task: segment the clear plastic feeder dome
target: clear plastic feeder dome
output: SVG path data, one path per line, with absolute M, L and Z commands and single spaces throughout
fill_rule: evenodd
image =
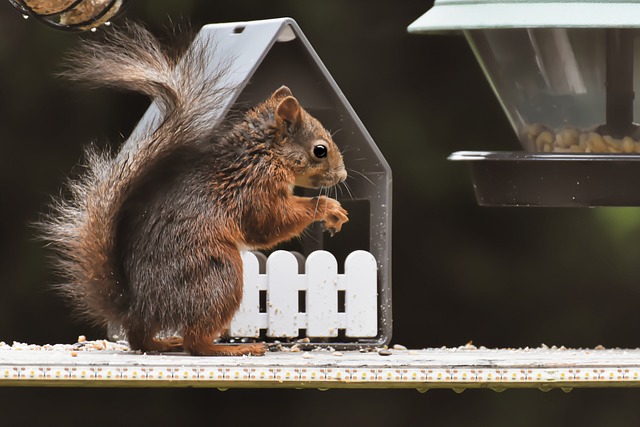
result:
M 635 123 L 640 122 L 640 100 L 634 100 L 634 82 L 640 82 L 639 48 L 640 4 L 630 1 L 567 2 L 563 1 L 510 1 L 436 0 L 434 7 L 410 26 L 408 31 L 416 33 L 458 31 L 465 35 L 506 113 L 524 149 L 531 152 L 640 153 L 640 131 Z
M 637 61 L 635 51 L 640 45 L 640 31 L 633 29 L 524 28 L 514 29 L 468 30 L 465 34 L 506 113 L 524 149 L 533 152 L 640 153 L 640 131 L 635 123 L 640 122 L 640 100 L 634 98 L 634 81 L 639 81 L 640 67 L 634 66 Z

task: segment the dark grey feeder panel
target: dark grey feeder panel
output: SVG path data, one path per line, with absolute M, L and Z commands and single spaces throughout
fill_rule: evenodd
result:
M 208 64 L 212 74 L 221 64 L 233 59 L 230 74 L 219 84 L 237 89 L 211 115 L 210 121 L 214 126 L 235 106 L 241 107 L 252 106 L 262 101 L 283 84 L 288 86 L 306 110 L 319 119 L 334 134 L 334 140 L 343 152 L 349 175 L 347 182 L 349 189 L 337 189 L 338 199 L 349 212 L 350 220 L 337 235 L 330 239 L 317 223 L 301 240 L 300 247 L 291 248 L 307 255 L 317 249 L 329 250 L 336 258 L 341 269 L 347 255 L 355 250 L 367 250 L 373 254 L 378 263 L 378 335 L 374 338 L 340 338 L 322 341 L 335 347 L 384 345 L 390 341 L 392 328 L 391 289 L 391 211 L 392 181 L 390 167 L 330 74 L 295 21 L 289 18 L 205 25 L 194 42 L 209 41 L 212 48 Z M 158 118 L 158 109 L 152 105 L 135 128 L 132 136 Z M 136 138 L 130 138 L 119 155 L 126 155 Z M 304 190 L 304 195 L 317 195 L 318 191 Z

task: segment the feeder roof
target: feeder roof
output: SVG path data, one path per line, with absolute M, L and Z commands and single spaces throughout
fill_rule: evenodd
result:
M 484 29 L 529 28 L 640 28 L 640 1 L 626 0 L 575 1 L 515 0 L 436 0 L 433 7 L 409 26 L 408 30 L 412 33 L 447 32 L 461 30 Z

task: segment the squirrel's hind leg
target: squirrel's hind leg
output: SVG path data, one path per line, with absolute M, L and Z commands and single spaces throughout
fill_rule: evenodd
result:
M 243 291 L 243 267 L 240 253 L 234 244 L 217 241 L 209 245 L 211 252 L 191 257 L 191 259 L 202 259 L 206 261 L 206 268 L 200 268 L 201 275 L 193 278 L 194 282 L 190 283 L 189 297 L 184 305 L 192 308 L 182 322 L 182 329 L 184 350 L 192 355 L 203 356 L 222 356 L 263 355 L 267 349 L 264 344 L 229 345 L 225 344 L 216 344 L 215 340 L 225 333 L 228 329 L 232 319 L 239 307 Z
M 153 325 L 150 327 L 130 327 L 127 332 L 128 342 L 133 350 L 139 350 L 145 352 L 176 352 L 183 351 L 184 347 L 182 338 L 175 336 L 161 339 L 156 337 L 158 330 L 157 326 Z
M 184 335 L 184 347 L 186 351 L 193 355 L 200 356 L 235 356 L 248 355 L 261 356 L 265 354 L 267 348 L 264 343 L 246 344 L 237 345 L 229 344 L 215 344 L 214 341 L 221 333 L 212 328 L 206 331 L 191 329 L 186 329 Z

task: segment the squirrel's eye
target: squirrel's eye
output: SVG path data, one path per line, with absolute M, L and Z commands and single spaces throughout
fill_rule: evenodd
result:
M 314 156 L 318 158 L 323 158 L 327 156 L 328 150 L 326 146 L 321 144 L 317 144 L 319 145 L 314 146 L 313 151 Z

